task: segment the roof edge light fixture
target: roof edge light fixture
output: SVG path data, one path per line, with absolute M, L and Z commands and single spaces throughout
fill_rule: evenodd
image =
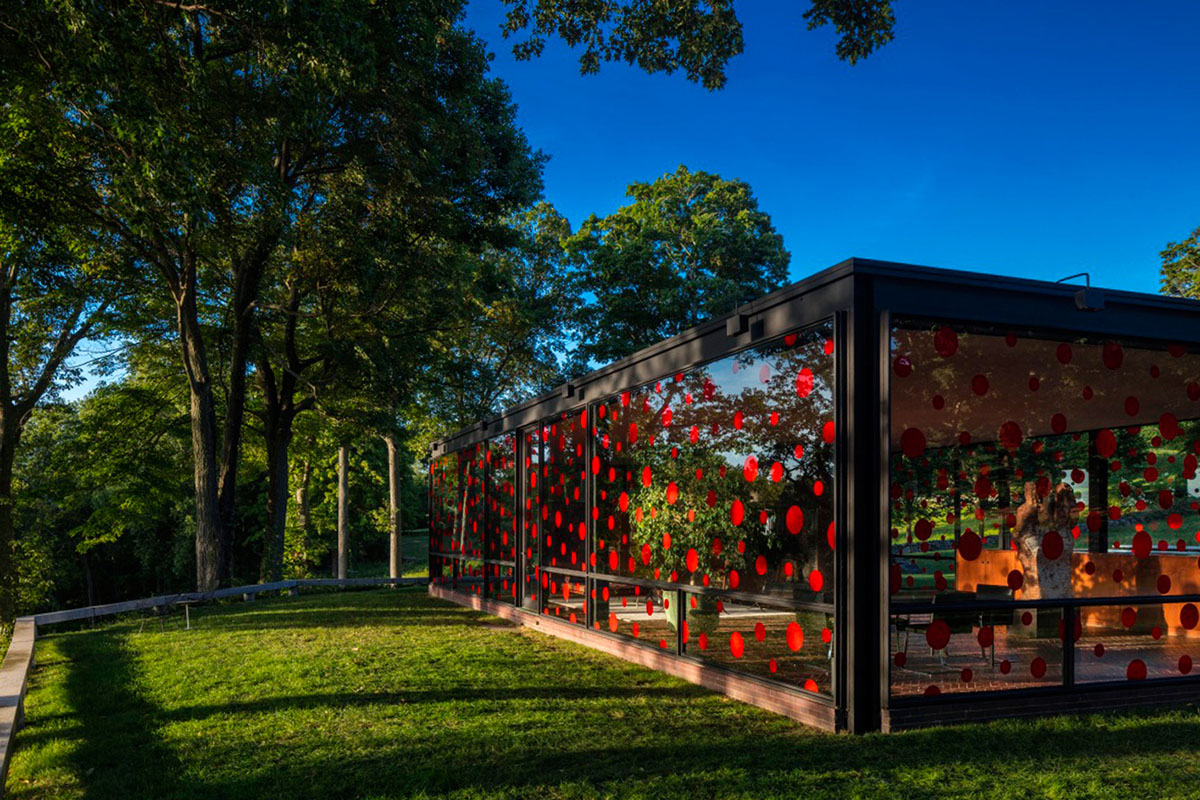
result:
M 1076 308 L 1081 311 L 1089 311 L 1093 312 L 1104 310 L 1105 306 L 1105 299 L 1103 291 L 1099 289 L 1095 289 L 1090 286 L 1090 275 L 1086 272 L 1081 272 L 1058 280 L 1056 283 L 1062 283 L 1071 279 L 1081 277 L 1085 277 L 1085 288 L 1075 291 L 1074 298 Z

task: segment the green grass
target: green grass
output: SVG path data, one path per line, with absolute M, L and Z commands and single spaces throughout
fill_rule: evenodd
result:
M 8 784 L 9 798 L 594 798 L 1023 798 L 1194 798 L 1200 781 L 1200 716 L 1194 706 L 1161 713 L 1055 718 L 859 737 L 823 734 L 681 681 L 439 601 L 416 589 L 315 594 L 198 609 L 190 632 L 173 620 L 166 633 L 129 621 L 98 630 L 51 635 L 40 640 L 35 674 Z

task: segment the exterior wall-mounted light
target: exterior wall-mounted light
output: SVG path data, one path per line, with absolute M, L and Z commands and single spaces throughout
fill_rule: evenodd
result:
M 1105 307 L 1105 299 L 1103 291 L 1099 289 L 1093 289 L 1090 285 L 1090 276 L 1086 271 L 1060 279 L 1055 283 L 1062 283 L 1071 279 L 1081 277 L 1085 277 L 1085 288 L 1075 291 L 1074 298 L 1076 308 L 1081 311 L 1102 311 Z

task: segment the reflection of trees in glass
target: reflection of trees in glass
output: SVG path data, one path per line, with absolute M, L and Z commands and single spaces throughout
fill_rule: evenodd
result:
M 451 544 L 454 535 L 458 489 L 458 453 L 449 453 L 431 461 L 430 549 L 436 552 L 450 552 Z
M 542 566 L 582 570 L 586 566 L 584 562 L 586 529 L 584 525 L 585 503 L 583 484 L 584 438 L 580 414 L 561 414 L 556 420 L 543 423 L 544 441 L 543 448 L 545 481 L 542 487 L 541 540 L 544 545 L 542 556 Z
M 515 560 L 517 535 L 516 518 L 516 472 L 515 453 L 516 435 L 506 434 L 489 440 L 485 457 L 488 470 L 487 483 L 488 559 Z
M 610 399 L 598 421 L 600 465 L 597 502 L 597 569 L 629 573 L 630 558 L 638 575 L 676 581 L 748 591 L 761 591 L 769 584 L 789 582 L 808 593 L 810 574 L 816 589 L 831 591 L 833 554 L 828 538 L 833 517 L 833 363 L 827 328 L 787 339 L 794 344 L 757 349 Z
M 1128 545 L 1136 534 L 1160 549 L 1177 548 L 1184 539 L 1184 524 L 1189 507 L 1187 482 L 1196 472 L 1196 424 L 1178 420 L 1200 412 L 1186 410 L 1200 399 L 1200 359 L 1181 350 L 1134 347 L 1114 342 L 1063 341 L 964 331 L 935 324 L 893 331 L 891 402 L 893 437 L 891 484 L 893 553 L 900 557 L 914 549 L 936 550 L 953 527 L 955 535 L 978 535 L 987 546 L 1000 546 L 986 534 L 1013 530 L 1028 482 L 1033 485 L 1033 503 L 1047 503 L 1060 483 L 1073 490 L 1078 519 L 1061 531 L 1069 555 L 1071 543 L 1107 528 L 1109 545 Z M 968 552 L 978 543 L 968 538 Z

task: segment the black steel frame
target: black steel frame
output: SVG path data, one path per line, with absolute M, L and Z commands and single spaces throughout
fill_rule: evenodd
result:
M 833 606 L 707 589 L 706 593 L 763 604 L 828 611 L 835 613 L 833 700 L 805 696 L 834 706 L 838 728 L 857 733 L 880 729 L 891 713 L 911 707 L 924 709 L 923 723 L 962 719 L 962 710 L 1003 697 L 1003 715 L 1035 711 L 1047 696 L 1117 690 L 1108 684 L 1075 685 L 929 698 L 890 698 L 890 618 L 898 609 L 928 611 L 929 604 L 892 604 L 886 590 L 890 558 L 888 487 L 890 427 L 889 362 L 891 319 L 919 318 L 1061 335 L 1108 337 L 1200 347 L 1200 301 L 1094 288 L 1083 298 L 1079 286 L 863 259 L 851 259 L 738 308 L 732 316 L 701 325 L 434 443 L 430 454 L 434 458 L 506 432 L 516 434 L 518 475 L 523 476 L 523 431 L 563 412 L 592 411 L 594 402 L 624 389 L 687 370 L 822 321 L 833 320 L 836 346 L 835 376 L 837 576 Z M 1192 601 L 1192 596 L 1167 596 L 972 603 L 971 610 L 1028 609 L 1042 605 L 1064 609 L 1069 621 L 1081 606 Z M 584 570 L 541 569 L 584 579 L 589 592 L 606 575 L 590 572 L 593 487 L 588 469 L 585 519 L 589 529 Z M 673 593 L 684 615 L 683 593 L 698 591 L 694 586 L 612 575 L 612 583 L 649 586 Z M 1200 686 L 1200 678 L 1156 679 L 1146 684 Z M 513 577 L 523 584 L 525 569 L 523 544 L 519 544 Z M 593 628 L 595 603 L 588 603 L 587 631 L 594 636 L 615 636 Z M 517 514 L 524 514 L 527 481 L 521 479 L 516 500 Z M 1070 680 L 1074 647 L 1064 647 L 1064 678 Z M 691 661 L 681 642 L 677 642 L 678 657 Z M 591 436 L 587 436 L 585 458 L 591 459 Z M 1128 694 L 1145 695 L 1146 683 Z M 770 684 L 782 692 L 793 691 L 782 684 Z M 546 599 L 539 587 L 538 610 Z M 524 542 L 524 518 L 517 527 Z

